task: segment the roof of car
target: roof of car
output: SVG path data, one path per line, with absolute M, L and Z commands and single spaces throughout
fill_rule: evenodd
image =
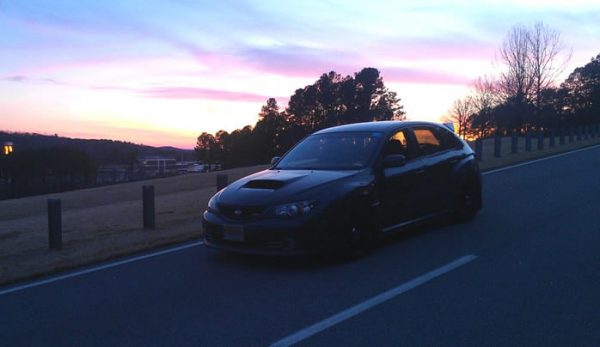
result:
M 433 125 L 440 126 L 440 124 L 431 122 L 419 121 L 378 121 L 374 122 L 355 123 L 337 126 L 320 130 L 314 133 L 317 134 L 329 133 L 338 132 L 345 132 L 368 131 L 379 131 L 386 132 L 394 130 L 402 127 L 409 126 L 429 125 Z

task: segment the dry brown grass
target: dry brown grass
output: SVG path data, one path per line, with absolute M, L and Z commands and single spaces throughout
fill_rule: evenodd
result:
M 231 181 L 265 168 L 267 166 L 253 166 L 214 173 L 194 174 L 96 188 L 28 198 L 0 201 L 0 285 L 78 266 L 201 237 L 200 217 L 210 197 L 215 192 L 216 174 L 227 173 Z M 502 145 L 502 158 L 493 158 L 493 140 L 485 140 L 483 158 L 480 165 L 483 170 L 494 168 L 600 143 L 600 138 L 591 139 L 559 145 L 557 139 L 555 148 L 549 148 L 547 138 L 544 151 L 538 151 L 536 139 L 532 139 L 532 152 L 524 152 L 524 139 L 520 139 L 519 154 L 510 154 L 510 138 L 504 138 Z M 63 249 L 59 251 L 49 251 L 48 246 L 46 202 L 48 198 L 60 198 L 62 202 L 63 218 Z M 142 230 L 142 205 L 141 198 L 143 185 L 154 185 L 156 197 L 156 230 Z
M 216 173 L 227 173 L 231 181 L 265 168 L 265 166 L 253 166 L 214 173 L 192 174 L 165 178 L 34 197 L 0 201 L 0 283 L 7 283 L 72 267 L 160 246 L 197 238 L 201 232 L 200 216 L 210 197 L 216 190 Z M 59 251 L 48 251 L 47 216 L 46 206 L 48 198 L 61 198 L 63 216 L 63 249 Z M 142 205 L 141 198 L 143 185 L 155 185 L 156 230 L 146 230 L 142 228 Z

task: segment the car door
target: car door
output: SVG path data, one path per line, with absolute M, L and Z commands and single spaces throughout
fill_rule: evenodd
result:
M 393 229 L 393 227 L 414 219 L 418 212 L 416 201 L 419 197 L 418 187 L 424 183 L 421 182 L 423 173 L 421 161 L 416 158 L 416 149 L 413 141 L 411 141 L 410 134 L 408 130 L 403 129 L 396 132 L 386 141 L 381 155 L 382 159 L 387 155 L 396 154 L 400 154 L 405 156 L 406 160 L 405 164 L 399 167 L 383 168 L 383 181 L 380 187 L 381 197 L 381 209 L 383 213 L 382 219 L 383 229 L 385 231 Z
M 427 126 L 417 126 L 412 129 L 417 146 L 417 156 L 422 162 L 425 171 L 423 175 L 423 185 L 420 190 L 422 204 L 419 208 L 418 214 L 420 217 L 440 212 L 448 208 L 452 190 L 453 178 L 453 168 L 460 159 L 461 152 L 458 148 L 458 141 L 452 141 L 454 135 L 444 133 L 445 130 L 440 127 L 425 125 Z

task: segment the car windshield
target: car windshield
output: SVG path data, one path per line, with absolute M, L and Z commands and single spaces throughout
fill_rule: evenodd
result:
M 288 170 L 308 169 L 313 170 L 358 170 L 364 168 L 373 156 L 378 143 L 382 137 L 381 132 L 354 132 L 350 133 L 344 132 L 342 133 L 328 133 L 309 136 L 296 146 L 280 160 L 275 169 Z

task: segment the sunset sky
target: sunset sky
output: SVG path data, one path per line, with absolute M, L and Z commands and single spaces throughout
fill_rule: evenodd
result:
M 124 1 L 0 0 L 0 130 L 41 133 L 84 138 L 107 138 L 159 146 L 166 145 L 192 149 L 200 132 L 230 131 L 256 122 L 261 107 L 269 97 L 275 97 L 283 109 L 287 104 L 287 99 L 296 89 L 312 83 L 323 73 L 333 70 L 344 75 L 352 74 L 364 67 L 375 67 L 381 71 L 386 86 L 398 93 L 409 119 L 437 120 L 446 113 L 455 99 L 468 94 L 471 82 L 480 75 L 494 71 L 494 56 L 507 32 L 517 24 L 531 25 L 539 20 L 560 32 L 567 51 L 572 50 L 572 57 L 561 78 L 600 53 L 600 1 L 352 1 L 348 0 L 294 1 L 240 1 L 164 0 Z

